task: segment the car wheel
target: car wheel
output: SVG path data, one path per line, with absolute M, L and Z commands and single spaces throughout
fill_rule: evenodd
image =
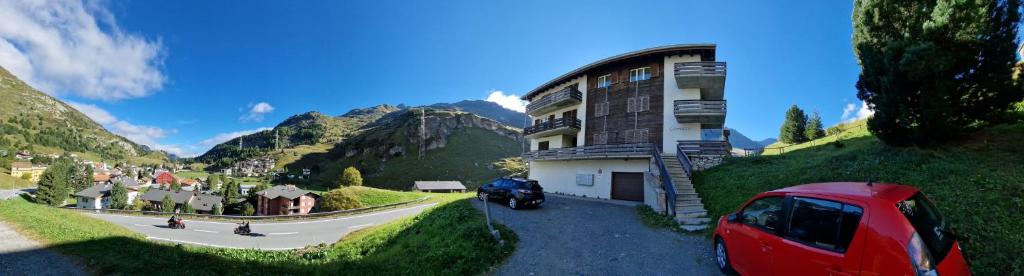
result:
M 510 197 L 509 202 L 509 207 L 512 209 L 516 209 L 519 207 L 518 200 L 514 197 Z
M 730 264 L 730 260 L 728 256 L 728 252 L 726 246 L 724 242 L 721 238 L 716 238 L 715 243 L 715 251 L 716 263 L 723 274 L 730 275 L 735 275 L 736 273 L 733 269 Z
M 477 195 L 478 200 L 482 201 L 486 201 L 487 197 L 485 193 L 478 192 Z

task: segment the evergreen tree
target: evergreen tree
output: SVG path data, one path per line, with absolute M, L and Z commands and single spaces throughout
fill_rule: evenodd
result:
M 805 131 L 807 123 L 807 117 L 803 110 L 793 104 L 786 112 L 785 120 L 780 130 L 779 140 L 783 142 L 792 144 L 805 142 L 807 137 Z
M 240 197 L 241 197 L 239 189 L 239 184 L 233 180 L 230 180 L 227 185 L 224 185 L 224 189 L 222 193 L 224 198 L 225 204 L 233 204 Z
M 119 181 L 114 183 L 113 187 L 111 188 L 110 209 L 124 209 L 129 206 L 128 203 L 128 192 L 126 186 L 121 182 Z
M 73 187 L 74 192 L 78 192 L 93 186 L 93 171 L 92 166 L 85 164 L 80 165 L 74 164 L 68 174 L 72 176 L 71 186 Z
M 162 199 L 161 206 L 161 211 L 164 212 L 174 212 L 175 210 L 176 204 L 171 196 L 168 194 Z
M 351 166 L 344 169 L 339 182 L 339 186 L 362 186 L 362 179 L 361 174 L 359 170 Z
M 173 180 L 169 187 L 170 190 L 177 192 L 181 191 L 182 187 L 180 183 L 177 183 L 179 182 L 175 180 L 174 182 Z
M 255 210 L 252 204 L 247 202 L 246 201 L 242 207 L 241 211 L 243 215 L 248 216 L 252 216 L 255 212 Z
M 807 122 L 806 129 L 805 128 L 807 140 L 812 140 L 824 137 L 825 134 L 819 113 L 816 110 L 810 117 Z
M 193 214 L 195 213 L 195 210 L 191 203 L 187 202 L 185 204 L 184 202 L 182 209 L 182 213 Z
M 60 158 L 48 167 L 41 176 L 38 185 L 36 198 L 37 202 L 53 206 L 59 206 L 63 204 L 68 197 L 70 190 L 70 175 L 73 165 L 69 159 L 64 158 Z
M 1011 80 L 1016 57 L 1020 0 L 984 1 L 928 0 L 908 1 L 858 0 L 855 4 L 853 15 L 853 47 L 862 69 L 856 85 L 858 98 L 866 102 L 875 112 L 868 122 L 869 130 L 887 144 L 898 146 L 933 144 L 955 138 L 977 122 L 990 122 L 1002 116 L 1012 103 L 1020 101 L 1024 95 L 1021 84 Z

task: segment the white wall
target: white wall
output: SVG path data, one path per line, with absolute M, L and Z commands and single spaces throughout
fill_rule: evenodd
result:
M 556 118 L 562 118 L 562 112 L 577 109 L 577 117 L 581 122 L 581 128 L 576 137 L 578 146 L 584 145 L 586 129 L 587 88 L 587 76 L 583 75 L 553 87 L 533 97 L 532 99 L 539 99 L 547 95 L 561 90 L 570 85 L 577 85 L 577 89 L 583 93 L 582 102 L 578 105 L 571 106 L 542 114 L 539 116 L 530 116 L 530 121 L 529 125 L 532 125 L 535 120 L 539 119 L 543 121 L 547 120 L 550 114 L 554 114 Z M 533 141 L 543 139 L 548 137 L 544 137 L 536 139 L 531 139 L 531 151 L 537 151 L 537 143 Z M 555 142 L 551 142 L 549 146 L 551 149 L 558 148 L 562 148 L 561 138 L 552 138 L 559 139 L 558 146 L 555 146 Z
M 104 207 L 101 204 L 101 198 L 91 198 L 78 196 L 77 198 L 76 207 L 86 209 L 100 209 Z
M 674 64 L 678 62 L 699 62 L 701 59 L 699 55 L 678 55 L 664 57 L 664 69 L 665 74 L 664 89 L 663 121 L 664 123 L 662 141 L 664 155 L 671 156 L 675 156 L 676 152 L 676 140 L 700 140 L 700 123 L 692 123 L 682 124 L 678 123 L 674 114 L 674 100 L 700 100 L 700 88 L 682 89 L 678 88 L 674 74 Z
M 562 137 L 565 135 L 555 135 L 551 136 L 540 137 L 534 139 L 530 139 L 530 148 L 532 152 L 538 150 L 538 146 L 540 142 L 544 142 L 545 141 L 549 142 L 549 149 L 563 148 L 562 140 L 563 141 Z
M 594 160 L 543 161 L 530 161 L 529 178 L 538 181 L 543 188 L 547 192 L 607 199 L 611 197 L 611 181 L 613 172 L 650 172 L 650 158 L 624 160 L 620 159 Z M 594 174 L 594 186 L 582 186 L 576 184 L 576 174 Z M 652 188 L 645 184 L 645 202 L 649 194 L 647 190 Z

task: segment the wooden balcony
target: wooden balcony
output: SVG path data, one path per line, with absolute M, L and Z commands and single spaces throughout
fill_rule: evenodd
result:
M 724 124 L 727 110 L 726 105 L 726 101 L 722 100 L 678 100 L 674 102 L 674 112 L 678 123 L 691 123 L 714 124 Z
M 524 128 L 524 134 L 526 138 L 536 138 L 554 135 L 575 134 L 579 132 L 581 128 L 581 120 L 574 118 L 559 118 Z
M 526 108 L 527 114 L 535 116 L 539 116 L 545 113 L 557 110 L 566 107 L 580 104 L 582 101 L 582 94 L 576 87 L 576 85 L 570 85 L 569 87 L 545 96 L 539 99 L 534 100 L 529 103 Z
M 679 150 L 689 156 L 700 155 L 729 155 L 729 146 L 727 141 L 699 140 L 681 140 L 676 142 Z
M 637 144 L 623 144 L 593 145 L 569 148 L 562 148 L 527 152 L 522 154 L 521 157 L 526 160 L 574 160 L 597 159 L 617 159 L 640 158 L 651 158 L 654 147 L 651 143 L 639 143 Z
M 678 88 L 682 89 L 691 88 L 701 88 L 702 99 L 716 100 L 724 98 L 724 86 L 726 75 L 726 62 L 681 62 L 675 64 L 675 76 Z

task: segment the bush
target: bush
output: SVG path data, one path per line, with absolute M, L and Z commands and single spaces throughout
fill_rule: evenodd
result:
M 176 205 L 171 196 L 169 195 L 164 195 L 166 196 L 162 199 L 161 206 L 161 211 L 166 212 L 175 212 L 175 209 Z
M 255 212 L 255 209 L 251 203 L 246 202 L 242 207 L 241 211 L 242 215 L 248 216 L 252 216 Z
M 221 203 L 215 203 L 212 207 L 211 214 L 216 215 L 222 215 L 223 213 L 223 209 Z
M 196 212 L 193 206 L 188 202 L 186 202 L 185 204 L 184 202 L 182 209 L 182 213 L 191 214 L 197 213 Z
M 347 167 L 343 172 L 341 176 L 340 182 L 340 186 L 362 186 L 363 178 L 362 180 L 361 174 L 359 170 L 353 167 Z
M 349 190 L 344 188 L 337 188 L 339 189 L 334 189 L 324 194 L 321 200 L 321 208 L 325 211 L 335 211 L 359 208 L 363 206 L 356 195 L 356 194 Z
M 528 166 L 526 162 L 520 157 L 507 157 L 491 164 L 504 175 L 515 177 L 525 177 L 528 173 Z

